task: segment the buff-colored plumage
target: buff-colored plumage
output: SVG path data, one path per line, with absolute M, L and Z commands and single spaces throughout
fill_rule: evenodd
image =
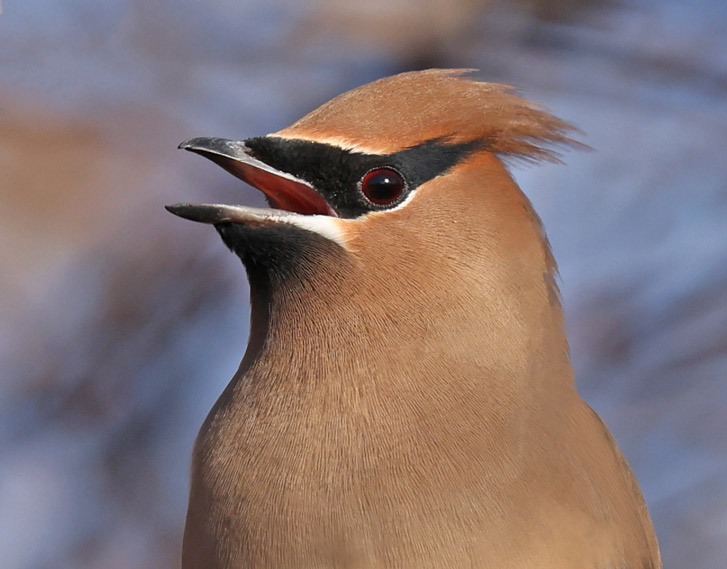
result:
M 183 569 L 660 569 L 659 553 L 647 511 L 631 472 L 602 422 L 576 393 L 553 272 L 555 268 L 538 219 L 498 156 L 551 160 L 549 145 L 568 142 L 568 125 L 512 94 L 508 88 L 460 78 L 460 73 L 433 70 L 386 78 L 338 97 L 274 136 L 323 142 L 367 152 L 390 153 L 434 138 L 454 141 L 485 140 L 486 146 L 450 171 L 423 184 L 404 207 L 335 222 L 345 236 L 345 246 L 312 237 L 293 273 L 264 278 L 249 262 L 253 312 L 250 344 L 240 369 L 204 423 L 194 451 L 192 484 L 183 555 Z
M 542 108 L 515 95 L 512 88 L 506 85 L 475 81 L 464 75 L 470 70 L 431 70 L 406 73 L 378 80 L 338 96 L 276 134 L 280 136 L 331 142 L 343 146 L 372 150 L 382 153 L 391 152 L 435 138 L 443 138 L 458 142 L 485 138 L 492 152 L 502 156 L 531 160 L 559 161 L 553 146 L 579 144 L 567 136 L 573 129 L 569 124 L 549 114 Z

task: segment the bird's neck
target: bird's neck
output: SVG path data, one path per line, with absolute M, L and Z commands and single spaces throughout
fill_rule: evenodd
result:
M 384 393 L 408 393 L 421 399 L 430 394 L 434 405 L 444 389 L 485 398 L 494 405 L 514 405 L 514 397 L 534 397 L 552 387 L 552 381 L 571 386 L 572 376 L 560 305 L 547 277 L 533 283 L 528 302 L 523 304 L 521 287 L 509 295 L 497 294 L 472 282 L 428 291 L 406 291 L 407 284 L 394 277 L 373 278 L 363 273 L 363 268 L 342 258 L 325 260 L 288 275 L 285 280 L 251 279 L 252 318 L 249 345 L 236 379 L 260 395 L 271 389 L 283 393 L 301 389 L 317 398 L 322 392 L 343 394 L 363 389 Z

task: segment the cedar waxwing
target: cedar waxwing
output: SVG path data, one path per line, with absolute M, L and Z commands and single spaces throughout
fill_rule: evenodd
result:
M 549 145 L 569 144 L 570 126 L 501 86 L 467 79 L 461 70 L 427 70 L 382 79 L 339 96 L 280 132 L 239 142 L 198 137 L 179 146 L 210 159 L 263 192 L 273 209 L 223 205 L 178 205 L 167 208 L 178 216 L 215 225 L 226 245 L 243 260 L 250 281 L 252 310 L 250 338 L 241 366 L 207 418 L 196 441 L 182 557 L 183 569 L 463 569 L 659 569 L 661 564 L 655 535 L 637 483 L 604 424 L 576 392 L 555 279 L 556 268 L 539 219 L 505 167 L 502 159 L 557 160 Z

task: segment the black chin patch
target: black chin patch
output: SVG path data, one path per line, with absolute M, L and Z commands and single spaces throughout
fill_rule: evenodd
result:
M 386 155 L 360 153 L 321 143 L 303 140 L 292 140 L 274 137 L 255 137 L 245 141 L 246 145 L 258 159 L 273 167 L 310 183 L 336 212 L 341 218 L 356 218 L 369 212 L 396 207 L 418 186 L 436 177 L 444 174 L 475 151 L 485 146 L 483 141 L 449 144 L 440 139 L 435 139 Z M 390 168 L 399 172 L 406 179 L 406 189 L 397 200 L 384 206 L 374 204 L 365 198 L 358 185 L 366 173 L 377 168 Z
M 335 243 L 316 233 L 287 224 L 272 224 L 264 226 L 225 222 L 214 225 L 229 249 L 244 262 L 252 288 L 263 291 L 280 286 L 291 279 L 295 281 L 304 280 L 319 269 L 323 261 L 329 259 L 342 266 L 347 263 L 343 249 Z

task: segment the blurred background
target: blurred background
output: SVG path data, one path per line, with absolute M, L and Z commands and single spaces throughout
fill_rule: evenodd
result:
M 239 0 L 5 0 L 0 19 L 0 566 L 5 569 L 161 569 L 177 567 L 187 493 L 189 456 L 197 428 L 237 367 L 247 341 L 247 286 L 243 268 L 210 228 L 181 221 L 162 210 L 165 203 L 193 201 L 263 204 L 260 195 L 212 164 L 175 148 L 185 138 L 207 135 L 240 139 L 277 130 L 340 92 L 385 75 L 426 67 L 475 67 L 481 78 L 518 85 L 525 95 L 579 126 L 595 152 L 566 154 L 567 164 L 514 169 L 515 175 L 543 217 L 559 264 L 572 351 L 581 393 L 608 422 L 637 475 L 654 519 L 667 569 L 722 569 L 727 555 L 727 49 L 727 4 L 722 0 L 368 0 L 364 2 Z

